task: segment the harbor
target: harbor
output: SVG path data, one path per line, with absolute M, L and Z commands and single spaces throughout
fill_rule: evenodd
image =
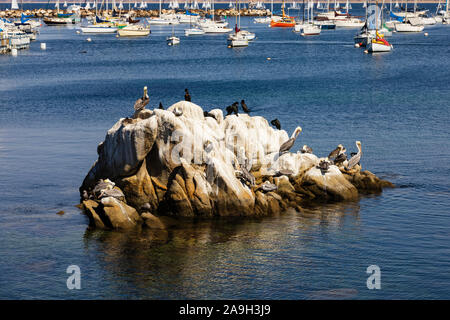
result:
M 35 40 L 42 26 L 54 26 L 75 25 L 76 33 L 89 34 L 115 34 L 119 37 L 137 37 L 150 35 L 152 26 L 166 26 L 185 25 L 184 37 L 201 36 L 207 34 L 228 34 L 227 47 L 246 47 L 257 37 L 254 31 L 241 29 L 240 25 L 241 17 L 254 17 L 252 23 L 266 25 L 271 28 L 285 28 L 297 33 L 303 37 L 319 37 L 322 31 L 349 29 L 355 29 L 354 46 L 365 48 L 364 53 L 389 52 L 395 47 L 387 40 L 395 33 L 422 33 L 427 36 L 426 28 L 439 24 L 447 25 L 450 21 L 450 14 L 447 3 L 437 3 L 435 8 L 424 9 L 419 7 L 416 0 L 408 7 L 408 0 L 401 6 L 398 1 L 364 1 L 361 5 L 364 12 L 361 16 L 352 15 L 352 3 L 348 0 L 343 5 L 337 1 L 317 2 L 308 0 L 301 3 L 293 2 L 289 4 L 282 1 L 278 10 L 273 2 L 266 5 L 262 2 L 231 2 L 224 8 L 209 1 L 200 4 L 196 1 L 186 2 L 182 5 L 175 1 L 165 4 L 160 1 L 157 9 L 149 10 L 146 2 L 125 4 L 121 1 L 95 3 L 86 2 L 84 6 L 80 5 L 56 2 L 53 9 L 19 9 L 17 1 L 13 0 L 9 9 L 0 12 L 1 47 L 0 52 L 17 54 L 17 50 L 29 48 L 29 41 Z M 178 45 L 182 40 L 173 33 L 167 37 L 167 45 Z

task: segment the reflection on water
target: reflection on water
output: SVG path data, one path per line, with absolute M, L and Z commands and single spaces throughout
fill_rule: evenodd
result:
M 228 298 L 246 296 L 255 289 L 253 285 L 259 281 L 263 283 L 270 278 L 274 268 L 279 269 L 284 263 L 299 264 L 295 271 L 301 278 L 302 266 L 308 267 L 314 262 L 306 256 L 318 246 L 314 241 L 318 230 L 322 233 L 333 232 L 343 228 L 359 229 L 359 204 L 355 202 L 346 202 L 305 209 L 301 214 L 292 209 L 280 216 L 257 219 L 228 219 L 222 218 L 196 221 L 181 219 L 166 231 L 144 229 L 130 233 L 97 231 L 85 231 L 85 248 L 95 253 L 95 257 L 108 276 L 116 279 L 118 294 L 129 297 L 134 288 L 139 288 L 140 298 L 205 298 L 224 297 L 218 288 L 235 287 L 226 294 Z M 294 290 L 287 295 L 300 295 L 300 290 Z M 282 297 L 287 293 L 281 290 L 278 294 Z M 118 279 L 125 280 L 122 284 Z

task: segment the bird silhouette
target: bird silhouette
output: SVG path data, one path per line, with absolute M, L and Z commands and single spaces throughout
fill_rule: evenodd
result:
M 279 130 L 281 129 L 281 125 L 279 120 L 277 118 L 273 120 L 272 119 L 270 123 L 274 126 Z
M 238 102 L 236 102 L 226 108 L 227 114 L 227 116 L 233 114 L 231 113 L 235 113 L 237 117 L 238 115 Z
M 247 106 L 244 100 L 241 100 L 241 106 L 244 112 L 246 113 L 250 113 L 250 111 Z
M 191 97 L 187 88 L 185 90 L 185 96 L 184 94 L 185 101 L 187 101 L 191 102 Z

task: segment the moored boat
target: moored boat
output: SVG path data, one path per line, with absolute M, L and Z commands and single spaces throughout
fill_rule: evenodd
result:
M 142 25 L 130 25 L 120 29 L 117 32 L 120 37 L 131 37 L 148 36 L 150 33 L 150 27 L 146 27 Z

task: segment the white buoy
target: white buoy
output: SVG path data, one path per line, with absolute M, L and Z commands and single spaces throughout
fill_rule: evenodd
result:
M 428 36 L 429 35 L 426 31 L 424 34 L 424 36 Z
M 267 60 L 271 60 L 270 56 L 269 58 L 268 56 Z
M 80 34 L 80 31 L 78 30 L 75 32 L 78 34 Z
M 46 43 L 41 43 L 40 46 L 41 50 L 46 50 Z
M 15 48 L 12 48 L 11 51 L 11 55 L 13 56 L 17 56 L 18 52 L 19 51 Z
M 370 52 L 367 50 L 365 50 L 364 53 L 367 54 Z
M 354 47 L 357 48 L 361 47 L 360 46 L 359 43 L 355 43 Z
M 93 40 L 90 38 L 85 39 L 89 42 L 91 42 Z

